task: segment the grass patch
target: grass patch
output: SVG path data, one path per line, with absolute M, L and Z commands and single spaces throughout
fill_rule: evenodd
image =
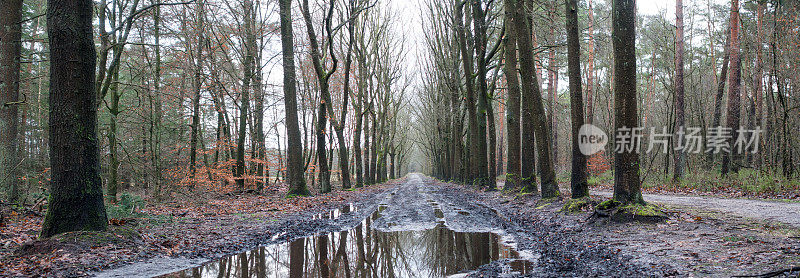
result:
M 717 171 L 701 169 L 686 173 L 682 179 L 678 181 L 673 180 L 672 174 L 667 174 L 653 175 L 643 184 L 643 188 L 648 189 L 664 189 L 668 191 L 691 191 L 693 190 L 705 192 L 724 192 L 739 193 L 744 195 L 771 196 L 785 194 L 797 194 L 800 190 L 800 180 L 793 180 L 785 178 L 778 174 L 767 171 L 763 171 L 752 169 L 743 168 L 737 173 L 732 173 L 724 177 Z
M 587 182 L 590 187 L 595 186 L 612 183 L 613 182 L 614 176 L 613 171 L 609 170 L 599 175 L 591 175 L 587 180 Z
M 135 218 L 140 217 L 144 214 L 140 212 L 146 203 L 142 197 L 134 195 L 128 193 L 124 193 L 120 195 L 120 200 L 116 204 L 107 206 L 106 211 L 109 219 L 116 219 Z

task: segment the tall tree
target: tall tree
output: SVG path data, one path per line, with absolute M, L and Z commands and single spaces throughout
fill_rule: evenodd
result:
M 635 44 L 636 32 L 635 28 L 636 14 L 636 0 L 614 0 L 612 10 L 612 37 L 615 79 L 613 83 L 615 111 L 615 127 L 620 128 L 636 129 L 639 125 L 639 121 L 637 108 L 636 53 Z M 613 199 L 624 204 L 637 203 L 644 203 L 641 193 L 641 183 L 639 175 L 639 168 L 640 164 L 638 150 L 629 149 L 616 152 L 614 166 L 614 188 Z
M 741 63 L 739 35 L 739 0 L 731 0 L 730 23 L 730 70 L 728 78 L 728 98 L 726 127 L 732 132 L 733 136 L 727 140 L 731 147 L 730 151 L 723 155 L 721 174 L 725 175 L 731 172 L 735 173 L 738 172 L 739 154 L 733 148 L 736 132 L 739 128 L 740 122 L 740 115 Z
M 161 140 L 162 112 L 162 100 L 160 92 L 161 80 L 161 54 L 160 35 L 161 15 L 160 6 L 155 6 L 153 13 L 154 58 L 153 73 L 153 90 L 149 95 L 149 99 L 151 108 L 150 141 L 150 159 L 153 170 L 152 173 L 155 190 L 154 194 L 157 199 L 160 198 L 161 178 Z M 158 3 L 159 0 L 152 0 L 153 4 Z
M 523 4 L 518 0 L 506 0 L 506 7 L 513 7 L 513 21 L 519 52 L 519 58 L 522 93 L 522 116 L 523 126 L 522 131 L 523 135 L 522 148 L 522 177 L 526 192 L 533 192 L 536 185 L 534 177 L 530 174 L 534 171 L 526 172 L 526 166 L 530 167 L 530 161 L 526 161 L 526 151 L 532 156 L 534 152 L 533 145 L 525 146 L 533 143 L 530 139 L 535 138 L 535 148 L 538 155 L 539 171 L 542 189 L 542 198 L 558 197 L 559 193 L 551 158 L 550 149 L 550 132 L 546 121 L 547 117 L 544 111 L 539 84 L 536 75 L 535 63 L 533 55 L 533 45 L 531 36 L 526 35 L 531 33 L 531 28 L 526 22 Z M 532 123 L 533 128 L 529 129 L 524 126 L 525 121 Z M 534 136 L 526 137 L 530 132 L 534 132 Z
M 482 1 L 480 0 L 472 0 L 472 15 L 474 30 L 474 39 L 473 37 L 475 55 L 477 62 L 477 89 L 476 87 L 477 107 L 476 116 L 477 137 L 471 139 L 476 141 L 478 152 L 473 154 L 476 159 L 479 166 L 478 170 L 476 183 L 481 186 L 484 186 L 491 190 L 495 189 L 495 176 L 490 176 L 489 165 L 490 161 L 494 164 L 494 157 L 490 160 L 487 145 L 487 118 L 494 118 L 487 116 L 491 104 L 489 100 L 489 93 L 487 87 L 487 34 L 486 17 Z M 488 135 L 494 137 L 494 133 Z M 465 78 L 472 78 L 470 75 Z
M 192 118 L 191 127 L 190 150 L 190 175 L 193 180 L 191 184 L 193 185 L 196 178 L 196 174 L 198 146 L 198 141 L 200 137 L 200 101 L 203 78 L 203 61 L 204 31 L 204 0 L 197 1 L 195 31 L 196 46 L 192 53 L 194 56 L 194 73 L 193 84 L 194 96 L 192 99 Z
M 468 49 L 466 28 L 464 20 L 465 14 L 464 7 L 467 2 L 456 0 L 454 1 L 455 9 L 455 25 L 459 51 L 461 55 L 465 86 L 465 104 L 467 112 L 467 122 L 469 134 L 467 139 L 469 154 L 467 161 L 468 169 L 466 178 L 471 182 L 480 181 L 483 166 L 482 162 L 486 162 L 485 155 L 485 148 L 482 152 L 479 141 L 480 137 L 486 135 L 479 132 L 477 117 L 474 81 L 473 56 Z
M 763 85 L 763 46 L 764 42 L 763 29 L 763 23 L 764 13 L 766 6 L 766 1 L 759 1 L 757 9 L 757 30 L 755 46 L 756 50 L 755 71 L 754 69 L 753 83 L 754 93 L 756 100 L 756 116 L 754 120 L 754 124 L 757 128 L 762 126 L 763 108 L 764 99 L 763 92 L 764 92 Z M 762 162 L 763 156 L 761 153 L 756 153 L 756 163 L 757 167 L 760 167 Z M 760 146 L 759 150 L 763 150 L 763 146 Z M 762 144 L 760 141 L 758 144 Z
M 304 175 L 303 156 L 302 152 L 303 148 L 303 143 L 301 138 L 297 110 L 296 76 L 294 58 L 294 47 L 291 8 L 292 0 L 279 0 L 281 44 L 282 46 L 283 66 L 283 82 L 284 102 L 286 118 L 285 121 L 287 137 L 287 155 L 286 164 L 287 170 L 286 179 L 289 186 L 288 195 L 309 195 Z
M 682 0 L 676 0 L 676 31 L 675 54 L 675 93 L 674 97 L 675 121 L 675 129 L 679 131 L 675 135 L 673 142 L 674 149 L 674 173 L 673 180 L 679 181 L 683 175 L 683 168 L 686 155 L 684 148 L 678 145 L 684 143 L 680 139 L 680 132 L 684 130 L 685 126 L 684 95 L 684 35 L 683 8 Z
M 583 104 L 583 100 L 581 84 L 580 61 L 580 36 L 578 20 L 578 0 L 566 0 L 566 26 L 567 34 L 569 85 L 570 93 L 571 115 L 572 160 L 571 179 L 571 197 L 575 199 L 588 196 L 587 169 L 587 160 L 585 155 L 580 151 L 579 144 L 579 130 L 584 125 Z
M 7 200 L 13 203 L 17 202 L 20 197 L 18 186 L 18 168 L 20 164 L 18 152 L 18 112 L 20 103 L 19 98 L 20 72 L 21 37 L 22 0 L 3 0 L 0 4 L 0 190 L 5 190 Z
M 342 109 L 337 120 L 329 94 L 325 101 L 330 104 L 325 106 L 328 108 L 328 113 L 332 116 L 331 123 L 336 133 L 338 142 L 340 174 L 343 189 L 347 189 L 351 188 L 349 160 L 349 156 L 345 139 L 344 132 L 348 110 L 348 104 L 350 93 L 350 78 L 353 55 L 353 48 L 355 41 L 355 20 L 347 20 L 348 37 L 346 54 L 344 66 L 344 83 L 342 95 Z M 351 18 L 355 16 L 355 5 L 354 0 L 348 0 L 348 8 L 347 17 Z
M 100 175 L 99 150 L 96 130 L 97 122 L 97 97 L 95 93 L 95 75 L 96 57 L 92 26 L 93 2 L 88 0 L 50 0 L 47 5 L 47 27 L 50 50 L 50 121 L 51 188 L 48 209 L 42 225 L 40 237 L 47 237 L 66 232 L 82 230 L 102 231 L 106 229 L 107 219 L 103 202 L 102 181 Z
M 592 124 L 594 120 L 593 102 L 594 90 L 594 68 L 595 62 L 594 60 L 595 50 L 594 27 L 595 23 L 593 5 L 593 0 L 588 0 L 588 7 L 589 25 L 588 25 L 587 55 L 586 82 L 586 124 Z
M 730 57 L 730 44 L 731 40 L 730 33 L 730 28 L 727 28 L 726 33 L 726 39 L 723 51 L 723 60 L 718 78 L 714 105 L 715 103 L 711 128 L 715 128 L 721 125 L 723 100 L 726 82 L 727 82 Z M 706 159 L 706 162 L 709 167 L 713 166 L 714 156 L 714 152 L 708 152 Z
M 247 134 L 247 119 L 249 115 L 250 97 L 250 91 L 252 88 L 252 79 L 254 74 L 256 43 L 254 15 L 255 11 L 255 7 L 252 0 L 243 0 L 244 18 L 244 31 L 243 46 L 244 50 L 243 73 L 241 96 L 239 126 L 237 145 L 235 173 L 237 185 L 238 189 L 244 189 L 245 183 L 245 145 Z
M 507 159 L 507 167 L 506 189 L 518 188 L 520 185 L 520 154 L 520 88 L 517 67 L 516 31 L 513 27 L 512 7 L 507 6 L 504 12 L 504 24 L 506 28 L 506 36 L 503 38 L 504 42 L 504 73 L 507 86 L 507 111 L 506 115 L 507 127 L 507 146 L 508 150 Z
M 552 162 L 555 168 L 558 164 L 558 121 L 556 111 L 558 105 L 557 100 L 558 96 L 558 68 L 555 48 L 551 48 L 548 52 L 548 66 L 547 70 L 548 76 L 548 106 L 547 110 L 549 114 L 548 123 L 552 138 L 551 150 Z M 555 0 L 550 3 L 551 7 L 551 11 L 549 12 L 551 21 L 549 29 L 550 33 L 550 43 L 553 44 L 555 43 L 557 15 L 556 8 L 556 2 Z
M 317 142 L 316 151 L 320 185 L 320 192 L 326 193 L 331 191 L 330 176 L 330 171 L 327 159 L 325 138 L 328 119 L 328 106 L 333 105 L 330 101 L 330 86 L 329 82 L 330 78 L 336 71 L 338 62 L 333 47 L 333 28 L 331 25 L 331 21 L 334 11 L 335 1 L 329 1 L 330 5 L 325 11 L 323 38 L 327 37 L 328 40 L 327 45 L 332 63 L 331 68 L 327 69 L 323 59 L 321 47 L 326 47 L 325 41 L 321 46 L 315 31 L 309 8 L 308 0 L 303 0 L 301 7 L 302 14 L 305 22 L 310 44 L 312 61 L 320 90 L 320 100 L 317 113 L 317 117 L 315 133 Z
M 252 82 L 253 86 L 255 106 L 254 113 L 254 124 L 253 137 L 255 152 L 254 156 L 257 160 L 256 173 L 256 190 L 259 192 L 263 191 L 264 187 L 269 185 L 270 177 L 270 161 L 266 153 L 266 136 L 264 128 L 264 106 L 265 96 L 263 82 L 262 57 L 261 50 L 263 42 L 260 38 L 254 61 L 255 68 Z M 256 22 L 254 17 L 251 21 Z M 252 17 L 256 16 L 255 12 Z

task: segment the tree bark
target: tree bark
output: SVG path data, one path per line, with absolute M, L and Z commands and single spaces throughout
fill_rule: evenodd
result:
M 236 165 L 235 167 L 236 171 L 235 175 L 238 189 L 243 190 L 245 186 L 245 145 L 247 134 L 247 119 L 249 115 L 250 97 L 251 84 L 254 71 L 254 57 L 256 49 L 256 41 L 254 27 L 254 22 L 250 22 L 255 9 L 252 0 L 246 0 L 243 2 L 244 8 L 244 33 L 244 54 L 243 69 L 244 73 L 242 85 L 241 96 L 238 137 L 237 142 Z
M 355 41 L 354 32 L 355 23 L 352 20 L 347 23 L 348 35 L 348 43 L 344 67 L 344 83 L 342 95 L 342 107 L 340 115 L 340 119 L 332 118 L 331 121 L 337 136 L 339 156 L 340 174 L 343 189 L 347 189 L 351 188 L 349 161 L 349 156 L 345 139 L 344 132 L 348 110 L 348 103 L 350 92 L 350 71 L 352 63 L 353 47 Z M 355 8 L 353 0 L 348 1 L 349 15 L 354 17 Z M 329 102 L 328 109 L 331 116 L 335 116 L 330 98 L 325 102 Z
M 683 176 L 683 168 L 686 156 L 684 148 L 678 149 L 684 140 L 679 140 L 680 131 L 685 131 L 684 90 L 684 32 L 683 9 L 683 4 L 682 0 L 676 0 L 676 39 L 675 62 L 675 94 L 674 98 L 675 120 L 674 129 L 678 131 L 675 135 L 673 142 L 674 160 L 674 172 L 673 181 L 679 181 Z
M 118 87 L 119 75 L 119 71 L 116 70 L 111 73 L 110 79 L 111 77 L 114 81 L 110 87 L 111 97 L 110 106 L 107 107 L 110 115 L 109 128 L 107 137 L 109 141 L 109 179 L 107 187 L 107 198 L 109 203 L 115 203 L 117 200 L 117 191 L 119 180 L 118 170 L 120 166 L 117 137 L 118 127 L 118 116 L 121 114 L 120 105 L 121 94 Z
M 732 138 L 727 140 L 730 147 L 730 152 L 723 154 L 721 173 L 724 176 L 731 172 L 738 173 L 740 154 L 733 148 L 736 136 L 740 123 L 740 112 L 741 68 L 741 59 L 739 45 L 739 0 L 732 0 L 731 4 L 730 23 L 730 74 L 728 77 L 728 111 L 726 124 L 727 128 L 732 129 Z
M 552 134 L 551 145 L 552 161 L 553 167 L 558 167 L 558 121 L 556 112 L 557 106 L 557 98 L 558 70 L 556 63 L 555 50 L 551 49 L 548 53 L 548 110 L 549 116 L 548 120 L 550 129 Z M 555 28 L 551 28 L 551 32 L 555 32 Z
M 190 150 L 190 173 L 192 181 L 189 183 L 192 187 L 195 185 L 196 175 L 198 144 L 200 133 L 200 103 L 202 80 L 203 61 L 204 29 L 204 0 L 200 0 L 197 4 L 196 12 L 197 20 L 195 28 L 196 28 L 197 42 L 196 48 L 194 53 L 195 57 L 195 61 L 193 85 L 194 95 L 192 102 L 192 120 L 191 127 Z
M 612 38 L 614 58 L 614 71 L 615 75 L 614 82 L 615 127 L 638 128 L 639 122 L 637 107 L 636 56 L 635 42 L 636 34 L 635 26 L 636 16 L 636 0 L 613 0 L 612 15 Z M 636 203 L 640 204 L 644 203 L 641 193 L 639 173 L 639 154 L 637 149 L 629 151 L 615 152 L 614 160 L 614 188 L 613 199 L 624 204 Z
M 719 77 L 718 78 L 717 91 L 715 97 L 715 105 L 711 128 L 715 128 L 721 125 L 723 101 L 725 86 L 727 81 L 730 58 L 730 44 L 731 42 L 730 31 L 729 27 L 726 32 L 726 40 L 723 52 L 723 60 Z M 713 167 L 714 156 L 714 152 L 708 152 L 706 160 L 709 168 Z
M 594 57 L 595 53 L 594 30 L 594 26 L 595 22 L 593 12 L 593 0 L 588 0 L 588 9 L 589 21 L 588 32 L 589 36 L 587 46 L 587 54 L 586 85 L 586 124 L 592 124 L 594 119 L 593 103 L 594 89 Z
M 482 162 L 486 162 L 485 155 L 485 149 L 481 151 L 479 140 L 480 136 L 485 136 L 485 132 L 481 134 L 478 126 L 476 104 L 476 99 L 473 78 L 474 71 L 472 55 L 467 46 L 467 42 L 466 27 L 464 21 L 465 14 L 464 11 L 464 3 L 458 0 L 455 0 L 455 25 L 459 49 L 460 50 L 466 90 L 464 99 L 466 100 L 465 104 L 467 109 L 467 121 L 469 133 L 468 139 L 470 155 L 467 160 L 468 170 L 467 178 L 470 183 L 481 182 L 482 173 Z
M 495 134 L 487 134 L 487 114 L 489 111 L 489 93 L 487 89 L 487 60 L 486 56 L 487 52 L 487 33 L 486 18 L 482 2 L 481 0 L 472 0 L 472 16 L 475 34 L 474 39 L 474 49 L 477 62 L 477 100 L 476 123 L 477 131 L 475 132 L 478 136 L 474 139 L 476 142 L 476 150 L 479 151 L 472 156 L 477 159 L 478 168 L 477 177 L 475 183 L 490 190 L 496 189 L 495 176 L 490 176 L 489 163 L 494 164 L 494 156 L 490 160 L 488 155 L 487 136 L 495 137 Z M 471 79 L 472 71 L 467 78 Z
M 533 164 L 526 160 L 527 155 L 533 156 L 534 151 L 532 139 L 535 138 L 536 150 L 538 155 L 539 171 L 542 188 L 542 198 L 558 197 L 559 193 L 552 164 L 550 152 L 550 132 L 546 121 L 547 117 L 544 111 L 539 84 L 536 77 L 531 37 L 526 35 L 517 35 L 517 41 L 520 51 L 520 67 L 523 111 L 522 116 L 523 125 L 522 158 L 522 177 L 524 186 L 523 191 L 528 192 L 535 192 L 535 179 L 530 168 L 526 172 L 526 167 Z M 514 18 L 513 23 L 517 34 L 531 34 L 530 27 L 526 24 L 524 10 L 520 2 L 513 0 L 506 0 L 507 7 L 515 7 L 513 12 Z M 532 129 L 525 126 L 526 121 L 532 123 Z M 535 133 L 531 137 L 530 132 Z
M 96 130 L 97 124 L 97 96 L 95 92 L 95 75 L 96 57 L 92 26 L 93 2 L 86 0 L 72 1 L 52 0 L 47 3 L 47 18 L 48 40 L 50 48 L 50 94 L 49 98 L 50 110 L 49 121 L 51 169 L 51 186 L 49 204 L 40 235 L 43 238 L 66 232 L 83 230 L 102 231 L 106 229 L 107 219 L 103 202 L 102 181 L 100 175 L 99 150 Z
M 326 13 L 324 26 L 325 30 L 322 34 L 326 34 L 331 41 L 328 45 L 330 49 L 329 53 L 332 64 L 330 71 L 326 69 L 322 61 L 322 56 L 320 52 L 320 46 L 313 25 L 309 9 L 308 0 L 303 0 L 301 8 L 305 22 L 310 44 L 312 61 L 320 90 L 320 102 L 318 107 L 316 129 L 315 129 L 317 144 L 316 148 L 318 172 L 320 183 L 320 189 L 321 193 L 326 193 L 331 191 L 330 176 L 330 171 L 327 159 L 325 138 L 328 119 L 327 114 L 328 110 L 327 106 L 332 105 L 330 95 L 329 80 L 337 68 L 337 61 L 333 50 L 332 33 L 330 23 L 334 10 L 335 1 L 331 1 Z
M 296 76 L 294 58 L 294 48 L 291 11 L 291 0 L 279 0 L 281 42 L 282 46 L 283 66 L 283 84 L 284 102 L 286 118 L 285 121 L 287 137 L 287 155 L 286 162 L 287 172 L 286 179 L 289 186 L 288 195 L 309 195 L 304 175 L 303 156 L 302 152 L 303 148 L 303 144 L 300 133 L 297 109 Z M 295 270 L 294 263 L 291 268 Z M 302 269 L 302 262 L 300 266 Z
M 509 190 L 514 189 L 518 189 L 521 185 L 520 161 L 521 157 L 520 146 L 520 87 L 517 69 L 517 59 L 516 40 L 517 34 L 513 26 L 512 6 L 506 6 L 504 13 L 504 23 L 506 27 L 506 35 L 504 38 L 504 54 L 505 56 L 504 73 L 506 81 L 508 94 L 506 120 L 507 122 L 507 146 L 508 150 L 506 170 L 507 169 L 505 189 Z
M 7 200 L 11 203 L 19 202 L 20 197 L 18 175 L 18 167 L 21 162 L 18 150 L 18 136 L 17 136 L 19 121 L 18 116 L 19 104 L 21 37 L 22 0 L 5 0 L 0 3 L 0 189 L 5 191 Z
M 754 123 L 756 127 L 763 127 L 763 110 L 764 96 L 763 79 L 764 75 L 763 70 L 763 46 L 764 42 L 763 31 L 763 23 L 764 11 L 766 7 L 766 1 L 762 1 L 758 3 L 757 14 L 757 24 L 756 49 L 756 55 L 755 68 L 753 80 L 754 84 L 753 85 L 754 89 L 756 110 L 755 123 Z M 755 163 L 757 168 L 761 168 L 763 157 L 762 152 L 765 151 L 765 146 L 761 143 L 765 141 L 758 141 L 760 152 L 755 154 Z
M 254 125 L 253 139 L 256 150 L 255 157 L 257 159 L 256 180 L 256 190 L 261 193 L 265 187 L 269 185 L 270 181 L 270 160 L 267 156 L 266 141 L 266 135 L 264 129 L 264 104 L 265 98 L 262 74 L 262 56 L 260 51 L 256 51 L 254 62 L 255 67 L 253 79 L 253 89 L 255 98 Z M 255 18 L 250 21 L 256 22 Z
M 580 59 L 580 36 L 578 20 L 578 0 L 566 0 L 566 23 L 568 55 L 568 68 L 571 112 L 572 158 L 571 181 L 571 198 L 576 199 L 589 196 L 588 192 L 587 173 L 587 160 L 585 155 L 580 151 L 579 144 L 579 130 L 584 125 L 583 104 L 583 100 L 581 84 Z

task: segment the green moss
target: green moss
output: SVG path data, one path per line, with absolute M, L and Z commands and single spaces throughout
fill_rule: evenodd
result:
M 610 199 L 600 203 L 597 207 L 598 210 L 607 210 L 612 209 L 621 205 L 621 203 L 612 199 Z
M 635 216 L 656 217 L 666 217 L 666 215 L 663 211 L 663 209 L 655 205 L 649 204 L 629 204 L 622 207 L 621 210 L 627 213 L 631 214 Z
M 579 213 L 584 211 L 584 209 L 590 209 L 597 203 L 588 197 L 582 197 L 584 198 L 572 199 L 568 199 L 564 204 L 561 211 L 567 213 Z
M 666 220 L 667 216 L 660 207 L 650 204 L 642 204 L 638 203 L 628 204 L 624 204 L 615 200 L 607 200 L 602 202 L 596 207 L 595 214 L 600 217 L 608 217 L 617 222 L 631 222 L 629 221 L 656 223 Z

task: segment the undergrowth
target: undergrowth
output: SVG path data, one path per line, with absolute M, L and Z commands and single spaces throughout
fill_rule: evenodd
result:
M 115 205 L 108 205 L 106 208 L 107 215 L 109 219 L 119 219 L 140 217 L 143 214 L 139 211 L 145 206 L 145 201 L 142 197 L 134 195 L 127 193 L 123 193 L 120 195 L 120 199 Z
M 642 185 L 642 189 L 650 189 L 658 191 L 679 192 L 695 191 L 711 193 L 735 193 L 743 195 L 767 196 L 786 195 L 790 197 L 800 193 L 800 180 L 787 179 L 779 174 L 760 170 L 742 168 L 738 173 L 731 173 L 723 177 L 718 171 L 699 169 L 694 169 L 690 172 L 685 172 L 684 177 L 678 181 L 673 180 L 672 173 L 650 174 Z M 591 176 L 588 180 L 589 186 L 608 185 L 613 185 L 613 171 L 607 171 L 599 175 Z

